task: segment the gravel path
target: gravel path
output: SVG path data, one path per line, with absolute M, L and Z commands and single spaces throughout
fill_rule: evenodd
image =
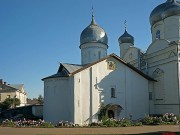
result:
M 148 126 L 134 127 L 130 127 L 108 128 L 14 128 L 4 127 L 0 127 L 0 135 L 60 135 L 81 134 L 118 134 L 135 134 L 146 133 L 164 131 L 179 132 L 180 130 L 179 126 L 175 125 L 171 126 L 165 125 L 167 126 Z

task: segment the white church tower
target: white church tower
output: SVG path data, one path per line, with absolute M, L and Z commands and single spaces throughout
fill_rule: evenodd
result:
M 143 59 L 147 62 L 148 75 L 152 77 L 157 81 L 150 87 L 149 91 L 151 99 L 150 100 L 150 107 L 151 113 L 156 114 L 163 114 L 169 112 L 176 114 L 179 114 L 180 110 L 180 91 L 179 87 L 180 85 L 179 81 L 180 65 L 179 59 L 180 43 L 179 41 L 180 37 L 180 2 L 175 0 L 168 0 L 154 8 L 150 15 L 150 19 L 152 38 L 152 42 L 149 46 Z
M 106 32 L 105 33 L 104 29 L 97 25 L 96 21 L 95 23 L 94 15 L 92 13 L 92 20 L 90 25 L 83 30 L 80 37 L 80 41 L 81 57 L 81 64 L 83 65 L 91 63 L 96 61 L 106 56 L 107 56 L 108 42 L 108 38 Z
M 152 39 L 154 41 L 157 39 L 165 39 L 169 41 L 176 41 L 180 39 L 180 19 L 180 12 L 179 8 L 180 6 L 180 2 L 175 0 L 167 0 L 166 2 L 161 4 L 154 9 L 151 13 L 150 18 L 151 27 Z

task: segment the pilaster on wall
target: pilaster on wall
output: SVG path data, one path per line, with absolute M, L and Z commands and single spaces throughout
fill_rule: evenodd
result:
M 177 45 L 177 62 L 178 60 L 177 64 L 178 68 L 177 66 L 178 72 L 177 70 L 178 74 L 177 76 L 178 80 L 178 94 L 179 106 L 178 104 L 179 108 L 178 107 L 179 111 L 179 115 L 180 113 L 180 42 L 178 42 Z

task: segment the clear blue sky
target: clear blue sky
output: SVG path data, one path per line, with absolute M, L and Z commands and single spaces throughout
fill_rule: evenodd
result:
M 165 2 L 165 0 L 110 0 L 0 0 L 0 74 L 0 78 L 10 84 L 24 83 L 29 98 L 38 97 L 39 94 L 43 94 L 43 83 L 41 79 L 57 72 L 59 64 L 59 62 L 80 64 L 80 54 L 79 43 L 80 35 L 83 29 L 91 23 L 91 13 L 92 3 L 94 6 L 95 18 L 97 23 L 107 32 L 109 40 L 109 45 L 108 54 L 114 53 L 119 55 L 118 37 L 124 33 L 124 20 L 127 20 L 127 29 L 130 34 L 134 36 L 135 40 L 135 46 L 140 48 L 145 51 L 151 42 L 151 36 L 149 18 L 151 12 L 158 4 Z

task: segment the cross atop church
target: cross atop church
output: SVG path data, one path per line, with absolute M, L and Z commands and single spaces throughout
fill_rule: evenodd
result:
M 127 28 L 127 21 L 125 19 L 124 23 L 125 31 Z
M 92 15 L 94 18 L 94 8 L 92 4 Z

